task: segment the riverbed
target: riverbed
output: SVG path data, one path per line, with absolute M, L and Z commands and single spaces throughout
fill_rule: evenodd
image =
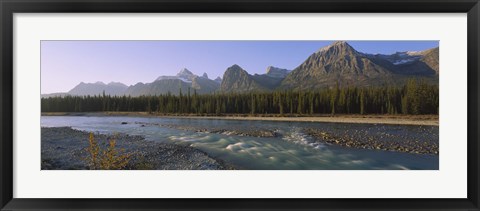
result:
M 70 127 L 77 130 L 105 134 L 114 134 L 118 133 L 144 137 L 146 141 L 181 145 L 185 145 L 207 153 L 210 157 L 224 161 L 236 169 L 255 170 L 405 170 L 439 170 L 439 126 L 409 125 L 309 122 L 258 121 L 221 119 L 177 118 L 114 116 L 97 117 L 93 116 L 41 116 L 41 127 Z M 331 137 L 338 137 L 339 140 L 346 139 L 353 142 L 366 140 L 365 143 L 380 143 L 377 148 L 363 145 L 343 144 L 338 144 L 330 139 L 325 139 L 308 132 L 312 130 L 327 134 Z M 413 146 L 428 150 L 396 150 L 405 149 Z M 396 147 L 382 147 L 390 145 L 394 143 Z

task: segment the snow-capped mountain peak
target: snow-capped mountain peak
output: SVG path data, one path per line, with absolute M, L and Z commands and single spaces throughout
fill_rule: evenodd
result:
M 182 69 L 181 69 L 179 73 L 176 76 L 187 81 L 191 81 L 190 82 L 196 77 L 198 76 L 192 73 L 192 72 L 185 68 L 184 68 Z
M 156 81 L 161 80 L 172 80 L 177 79 L 187 83 L 192 83 L 192 81 L 195 77 L 199 77 L 198 76 L 192 73 L 192 72 L 185 68 L 182 68 L 177 74 L 176 76 L 159 76 L 156 80 Z

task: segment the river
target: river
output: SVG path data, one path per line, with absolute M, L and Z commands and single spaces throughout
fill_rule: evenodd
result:
M 351 133 L 359 134 L 363 137 L 368 137 L 386 139 L 425 139 L 438 144 L 439 126 L 420 126 L 398 125 L 335 123 L 288 122 L 270 121 L 225 120 L 203 119 L 116 116 L 112 117 L 55 116 L 41 116 L 41 127 L 59 127 L 68 126 L 78 130 L 110 134 L 115 133 L 124 133 L 132 135 L 140 135 L 151 141 L 187 144 L 203 151 L 214 157 L 227 161 L 239 169 L 262 170 L 390 170 L 408 169 L 413 170 L 439 170 L 439 156 L 431 154 L 419 154 L 378 150 L 349 148 L 320 142 L 302 132 L 304 128 L 318 128 L 340 134 Z M 271 130 L 280 135 L 276 137 L 258 137 L 233 135 L 226 133 L 213 133 L 184 130 L 173 127 L 167 127 L 163 125 L 184 125 L 196 127 L 213 128 L 217 127 L 248 130 L 249 129 Z

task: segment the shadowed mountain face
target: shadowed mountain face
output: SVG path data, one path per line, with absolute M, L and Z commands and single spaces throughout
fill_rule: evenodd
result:
M 220 88 L 222 92 L 237 92 L 258 91 L 265 91 L 269 89 L 255 80 L 253 76 L 239 66 L 235 64 L 227 69 L 224 74 Z
M 273 78 L 284 78 L 289 74 L 287 73 L 291 72 L 290 70 L 279 68 L 271 66 L 270 66 L 268 67 L 265 75 L 266 75 Z
M 439 74 L 439 47 L 431 49 L 424 51 L 422 51 L 423 58 L 420 59 L 420 61 L 424 63 L 433 70 L 434 70 L 437 75 Z
M 271 91 L 277 89 L 282 81 L 285 77 L 290 71 L 286 69 L 277 68 L 272 66 L 267 67 L 266 74 L 257 74 L 251 75 L 246 71 L 236 64 L 226 70 L 222 80 L 220 91 L 225 92 L 237 92 L 260 91 Z
M 438 84 L 439 66 L 439 47 L 417 52 L 398 52 L 390 55 L 361 53 L 356 50 L 346 42 L 338 41 L 317 51 L 309 56 L 305 61 L 292 71 L 272 66 L 267 67 L 265 74 L 256 74 L 252 75 L 236 64 L 226 69 L 222 78 L 218 77 L 214 80 L 209 79 L 206 72 L 201 77 L 194 74 L 186 68 L 181 69 L 176 76 L 161 76 L 151 83 L 138 83 L 129 87 L 120 83 L 113 83 L 105 84 L 101 82 L 93 83 L 81 83 L 67 93 L 56 93 L 48 95 L 42 95 L 42 97 L 74 95 L 99 95 L 99 94 L 136 96 L 147 95 L 156 95 L 169 93 L 174 94 L 187 93 L 190 88 L 191 93 L 207 94 L 219 91 L 224 93 L 233 92 L 267 91 L 280 90 L 303 90 L 351 86 L 363 87 L 370 86 L 403 85 L 410 78 L 422 78 L 429 82 Z
M 198 94 L 205 94 L 212 93 L 216 91 L 220 88 L 220 84 L 218 82 L 208 79 L 208 77 L 201 76 L 203 77 L 195 77 L 192 82 L 192 88 L 195 89 Z
M 390 55 L 383 55 L 379 54 L 375 55 L 369 55 L 369 58 L 373 61 L 378 63 L 384 66 L 396 74 L 405 75 L 429 76 L 438 75 L 439 65 L 439 47 L 423 51 L 413 52 L 398 52 L 394 54 Z
M 221 84 L 222 80 L 222 78 L 218 77 L 215 79 L 214 80 L 214 81 L 220 84 Z

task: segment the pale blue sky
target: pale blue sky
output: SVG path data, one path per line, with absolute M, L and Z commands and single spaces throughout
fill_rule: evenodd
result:
M 225 69 L 236 63 L 252 74 L 256 73 L 263 74 L 268 66 L 274 66 L 282 68 L 293 69 L 302 63 L 310 55 L 319 49 L 334 42 L 332 41 L 41 41 L 41 93 L 66 92 L 81 82 L 94 82 L 101 81 L 107 83 L 114 81 L 130 85 L 140 82 L 146 83 L 151 82 L 161 75 L 175 75 L 181 68 L 186 68 L 196 74 L 201 76 L 205 71 L 211 79 L 222 77 Z M 439 41 L 346 41 L 358 51 L 366 53 L 373 53 L 390 54 L 399 51 L 417 51 L 437 47 Z

